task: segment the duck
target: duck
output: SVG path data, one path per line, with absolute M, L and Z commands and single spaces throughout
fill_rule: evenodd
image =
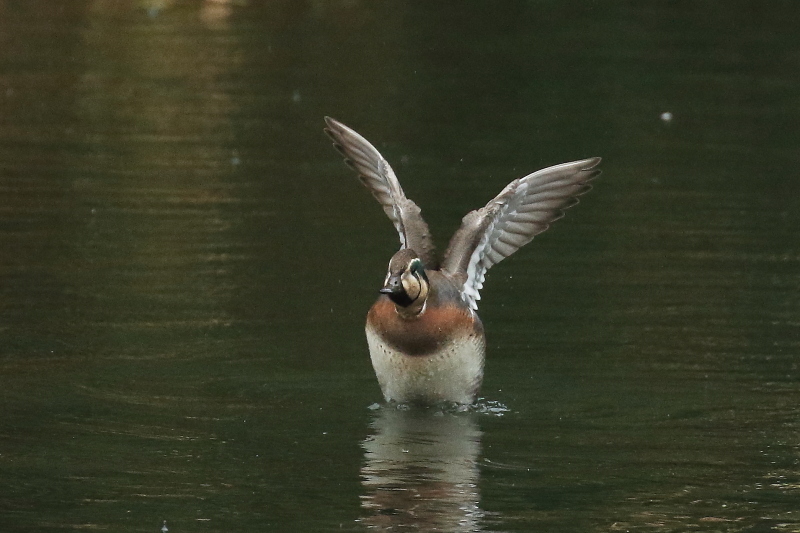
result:
M 436 253 L 432 236 L 418 206 L 406 196 L 391 166 L 373 145 L 353 129 L 330 117 L 325 117 L 325 131 L 346 162 L 382 207 L 399 235 L 400 248 L 391 258 L 378 298 L 367 313 L 365 330 L 371 362 L 384 399 L 397 404 L 443 404 L 471 405 L 475 402 L 483 380 L 486 348 L 485 330 L 476 310 L 487 271 L 522 247 L 564 215 L 564 210 L 578 203 L 578 197 L 592 189 L 591 181 L 600 176 L 600 157 L 594 157 L 548 167 L 514 180 L 483 207 L 466 214 L 440 260 Z

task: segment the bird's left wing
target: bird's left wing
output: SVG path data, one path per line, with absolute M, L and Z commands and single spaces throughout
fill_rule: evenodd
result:
M 461 226 L 451 240 L 444 258 L 442 269 L 463 284 L 461 288 L 461 295 L 474 311 L 476 309 L 487 270 L 532 240 L 534 236 L 546 230 L 551 223 L 563 216 L 563 210 L 577 203 L 577 197 L 592 188 L 589 182 L 601 173 L 596 168 L 601 158 L 592 158 L 546 168 L 512 182 L 496 197 L 483 208 L 470 212 L 463 218 Z

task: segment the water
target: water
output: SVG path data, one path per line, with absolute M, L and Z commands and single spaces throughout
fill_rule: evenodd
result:
M 800 446 L 798 434 L 800 319 L 798 142 L 800 47 L 795 28 L 800 9 L 792 2 L 579 3 L 547 2 L 400 4 L 389 2 L 40 2 L 0 2 L 0 480 L 0 530 L 227 531 L 800 531 Z M 322 116 L 333 115 L 361 132 L 387 156 L 443 247 L 463 214 L 489 200 L 510 180 L 547 165 L 600 154 L 605 174 L 567 217 L 488 275 L 480 310 L 490 342 L 482 401 L 472 412 L 403 410 L 383 405 L 369 364 L 362 323 L 398 242 L 382 211 L 344 167 L 322 132 Z

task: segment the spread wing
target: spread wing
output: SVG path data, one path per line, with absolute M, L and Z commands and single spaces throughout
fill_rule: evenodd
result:
M 324 117 L 328 127 L 324 130 L 332 139 L 336 148 L 344 155 L 346 164 L 358 173 L 360 179 L 378 201 L 398 232 L 402 248 L 410 248 L 416 252 L 428 269 L 435 269 L 438 265 L 434 255 L 434 247 L 428 227 L 421 214 L 420 208 L 411 200 L 406 197 L 390 165 L 370 143 L 355 131 L 330 117 Z
M 446 253 L 442 268 L 456 279 L 463 282 L 461 289 L 462 296 L 472 309 L 476 309 L 487 270 L 532 240 L 534 236 L 546 230 L 551 223 L 563 216 L 563 210 L 577 203 L 577 197 L 592 188 L 589 182 L 601 173 L 596 168 L 601 158 L 592 158 L 546 168 L 512 182 L 496 197 L 483 208 L 471 212 L 463 218 L 461 228 L 453 235 Z

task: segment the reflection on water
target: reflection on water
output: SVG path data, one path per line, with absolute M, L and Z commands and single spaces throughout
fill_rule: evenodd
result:
M 363 442 L 364 464 L 361 471 L 364 490 L 361 502 L 364 513 L 362 521 L 372 528 L 389 531 L 412 529 L 422 531 L 445 531 L 464 532 L 480 530 L 479 524 L 483 514 L 479 506 L 479 473 L 477 462 L 481 447 L 481 433 L 471 413 L 451 413 L 434 410 L 404 409 L 389 405 L 380 409 L 370 425 L 374 433 Z
M 375 529 L 552 531 L 584 533 L 595 531 L 800 531 L 799 365 L 800 340 L 800 181 L 797 177 L 800 67 L 799 3 L 711 2 L 561 2 L 453 3 L 259 0 L 28 0 L 0 4 L 0 532 L 78 529 L 155 533 L 166 519 L 170 531 L 345 531 L 364 525 Z M 483 395 L 511 409 L 461 414 L 361 409 L 380 397 L 363 336 L 363 321 L 397 237 L 365 189 L 343 173 L 321 129 L 324 114 L 341 117 L 377 139 L 437 236 L 448 237 L 461 217 L 526 170 L 595 153 L 606 157 L 606 175 L 578 216 L 493 270 L 481 312 L 490 342 Z

